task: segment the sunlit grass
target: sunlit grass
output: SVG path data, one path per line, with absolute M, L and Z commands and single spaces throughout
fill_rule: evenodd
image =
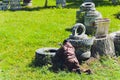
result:
M 70 8 L 72 7 L 61 9 L 60 7 L 59 9 L 54 7 L 55 8 L 49 7 L 51 8 L 41 8 L 38 10 L 28 11 L 24 10 L 20 11 L 0 11 L 0 80 L 108 80 L 118 80 L 120 76 L 120 70 L 119 61 L 120 59 L 116 60 L 112 59 L 104 60 L 104 62 L 96 61 L 89 65 L 89 67 L 95 72 L 91 75 L 81 74 L 83 75 L 81 75 L 64 71 L 60 71 L 59 73 L 55 73 L 49 70 L 49 66 L 39 67 L 35 67 L 31 66 L 35 56 L 35 50 L 42 47 L 59 47 L 58 43 L 63 41 L 65 39 L 71 34 L 67 29 L 70 29 L 75 23 L 76 10 L 79 9 L 79 5 L 77 8 Z M 97 9 L 99 11 L 103 14 L 103 17 L 111 19 L 111 23 L 109 31 L 110 32 L 116 31 L 120 29 L 120 20 L 116 18 L 115 18 L 114 14 L 118 13 L 120 8 L 120 6 L 98 6 Z M 34 7 L 38 6 L 42 7 L 44 4 L 44 0 L 34 0 L 33 3 Z M 51 0 L 48 4 L 50 6 L 55 6 L 55 0 Z M 68 5 L 72 3 L 71 1 L 71 3 L 67 3 Z

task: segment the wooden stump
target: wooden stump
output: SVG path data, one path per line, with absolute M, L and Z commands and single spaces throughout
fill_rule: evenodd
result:
M 52 64 L 52 60 L 56 53 L 58 49 L 59 48 L 39 48 L 41 49 L 37 49 L 35 53 L 35 66 L 41 66 L 49 64 Z
M 101 38 L 95 39 L 95 40 L 92 47 L 91 52 L 92 53 L 91 56 L 97 58 L 99 58 L 99 56 L 107 55 L 112 57 L 115 56 L 114 44 L 112 39 L 109 37 L 104 37 L 106 38 Z
M 114 42 L 115 48 L 116 56 L 120 56 L 120 31 L 116 31 L 116 32 L 111 33 L 110 36 L 113 40 Z

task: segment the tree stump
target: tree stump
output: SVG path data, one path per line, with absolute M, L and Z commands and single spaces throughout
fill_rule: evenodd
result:
M 41 49 L 37 49 L 35 53 L 35 66 L 41 66 L 49 64 L 52 64 L 52 60 L 56 53 L 58 49 L 59 48 L 39 48 Z
M 91 56 L 97 58 L 99 58 L 99 56 L 108 55 L 106 56 L 111 56 L 111 57 L 115 56 L 114 44 L 112 39 L 111 38 L 107 36 L 107 37 L 95 39 L 95 40 L 91 49 L 91 54 L 92 52 Z
M 119 56 L 120 56 L 120 31 L 117 31 L 112 33 L 111 32 L 110 36 L 113 40 L 114 42 L 116 55 Z

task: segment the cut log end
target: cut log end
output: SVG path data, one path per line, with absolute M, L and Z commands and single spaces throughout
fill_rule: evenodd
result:
M 112 39 L 111 38 L 107 36 L 108 37 L 96 39 L 95 40 L 91 50 L 92 53 L 91 56 L 94 57 L 98 58 L 100 56 L 107 55 L 112 57 L 115 56 L 114 44 Z

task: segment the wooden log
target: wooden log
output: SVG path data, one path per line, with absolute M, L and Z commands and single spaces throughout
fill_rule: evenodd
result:
M 37 49 L 35 53 L 35 66 L 41 66 L 49 64 L 52 64 L 52 60 L 54 56 L 55 55 L 57 50 L 59 49 L 57 48 L 39 48 L 41 49 Z
M 120 56 L 120 31 L 117 31 L 112 33 L 111 32 L 110 36 L 113 40 L 114 42 L 116 55 L 119 56 Z
M 111 56 L 111 57 L 115 56 L 114 44 L 112 39 L 111 38 L 107 36 L 108 37 L 102 38 L 95 39 L 95 40 L 91 49 L 91 56 L 97 58 L 99 58 L 99 56 L 105 56 L 103 55 Z

